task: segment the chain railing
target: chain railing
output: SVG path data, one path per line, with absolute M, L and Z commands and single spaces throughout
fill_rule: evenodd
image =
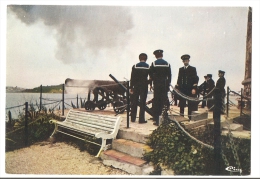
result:
M 217 152 L 219 157 L 220 156 L 221 156 L 224 162 L 227 167 L 229 166 L 229 163 L 223 149 L 221 149 L 221 145 L 223 147 L 222 141 L 220 139 L 220 132 L 218 138 L 215 139 L 221 143 L 215 142 L 214 141 L 214 146 L 212 146 L 203 142 L 199 140 L 193 136 L 183 128 L 175 118 L 172 114 L 173 117 L 169 118 L 174 122 L 175 122 L 178 127 L 184 132 L 184 134 L 196 142 L 205 147 L 211 149 L 209 150 L 214 150 L 215 154 Z M 233 136 L 230 129 L 230 125 L 228 123 L 228 136 L 232 152 L 233 155 L 236 162 L 236 164 L 239 169 L 240 175 L 242 174 L 242 170 L 237 151 L 237 148 L 234 142 L 233 137 Z M 220 115 L 221 103 L 221 99 L 220 95 L 216 96 L 215 95 L 215 93 L 213 99 L 209 99 L 216 101 L 215 97 L 216 98 L 217 98 L 218 102 L 217 108 L 214 109 L 214 105 L 210 108 L 215 110 L 213 112 L 214 124 L 214 126 L 216 121 L 219 121 L 216 123 L 219 123 L 218 130 L 216 131 L 220 131 Z M 174 93 L 187 100 L 192 101 L 197 101 L 195 102 L 206 100 L 208 99 L 203 96 L 203 99 L 191 97 L 186 95 L 182 93 L 177 89 L 171 85 L 173 92 Z M 219 160 L 217 164 L 215 161 L 216 173 L 219 173 L 220 169 L 219 170 L 220 165 Z M 177 111 L 172 109 L 167 109 L 170 111 L 170 115 L 173 112 L 180 115 Z M 211 94 L 213 94 L 214 88 L 206 95 L 208 96 Z M 234 103 L 227 103 L 227 107 L 229 104 L 231 105 L 235 105 Z M 219 143 L 216 146 L 215 143 Z M 229 174 L 232 174 L 231 170 Z M 191 115 L 194 116 L 198 116 L 196 115 Z M 228 118 L 228 115 L 225 117 Z M 217 115 L 215 114 L 217 111 Z

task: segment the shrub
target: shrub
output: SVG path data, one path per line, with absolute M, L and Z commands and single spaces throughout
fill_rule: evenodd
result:
M 203 145 L 199 143 L 192 139 L 181 130 L 175 122 L 167 120 L 155 130 L 153 132 L 149 137 L 147 144 L 154 150 L 144 154 L 144 159 L 151 162 L 155 165 L 156 173 L 160 170 L 161 166 L 167 166 L 167 168 L 172 169 L 176 175 L 214 175 L 214 150 Z M 246 139 L 232 138 L 232 136 L 222 136 L 222 147 L 223 153 L 226 157 L 228 161 L 229 166 L 233 166 L 237 168 L 239 164 L 243 171 L 242 175 L 246 175 L 250 174 L 250 140 Z M 213 141 L 213 130 L 208 128 L 204 131 L 199 131 L 193 132 L 193 136 L 194 135 L 205 143 L 212 145 Z M 221 160 L 221 167 L 223 170 L 219 175 L 229 175 L 231 174 L 236 175 L 240 173 L 231 173 L 225 170 L 227 163 L 223 160 Z M 234 151 L 236 151 L 238 155 L 238 159 L 235 158 Z M 234 140 L 233 144 L 230 143 L 230 138 Z
M 48 122 L 52 119 L 52 114 L 45 114 L 41 113 L 37 115 L 37 117 L 33 119 L 35 120 L 28 120 L 29 122 L 28 121 L 27 145 L 30 145 L 36 142 L 42 141 L 48 139 L 50 135 L 54 129 L 54 126 Z M 18 128 L 6 133 L 6 151 L 8 151 L 18 149 L 26 146 L 25 144 L 26 138 L 24 124 L 25 123 L 24 116 L 21 117 L 18 123 L 19 123 Z

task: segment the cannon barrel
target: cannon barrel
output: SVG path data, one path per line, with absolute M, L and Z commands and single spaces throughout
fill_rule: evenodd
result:
M 120 86 L 120 87 L 126 91 L 127 91 L 127 88 L 122 84 L 111 74 L 108 75 Z
M 109 76 L 123 89 L 126 91 L 127 91 L 127 88 L 118 81 L 114 76 L 110 74 Z M 150 109 L 146 104 L 144 108 L 146 112 L 152 116 L 153 114 L 151 109 Z M 138 100 L 138 106 L 140 106 L 140 100 Z

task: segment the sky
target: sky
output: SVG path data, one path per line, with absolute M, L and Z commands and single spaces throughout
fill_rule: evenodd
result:
M 172 76 L 171 84 L 176 85 L 178 69 L 183 66 L 181 55 L 186 54 L 191 55 L 190 65 L 196 67 L 199 78 L 199 84 L 204 83 L 203 75 L 212 74 L 215 82 L 218 78 L 218 70 L 225 71 L 226 84 L 232 91 L 238 91 L 243 87 L 241 83 L 244 79 L 246 51 L 246 42 L 248 7 L 253 7 L 253 39 L 252 62 L 252 86 L 253 104 L 259 97 L 259 54 L 259 1 L 174 1 L 170 3 L 166 1 L 153 1 L 149 3 L 142 1 L 124 1 L 124 3 L 117 1 L 110 3 L 103 1 L 36 1 L 9 1 L 1 0 L 1 7 L 1 92 L 5 90 L 5 86 L 15 86 L 25 88 L 32 88 L 40 86 L 55 85 L 63 84 L 67 78 L 86 80 L 113 80 L 109 77 L 110 73 L 119 80 L 129 80 L 132 66 L 139 61 L 138 57 L 140 53 L 146 53 L 148 57 L 147 63 L 151 64 L 155 59 L 153 51 L 159 49 L 164 50 L 164 59 L 171 64 Z M 257 110 L 252 109 L 253 116 L 258 116 Z M 254 174 L 259 174 L 259 170 L 253 170 Z M 4 98 L 3 92 L 0 99 Z M 254 123 L 258 127 L 260 123 Z M 259 153 L 255 158 L 259 158 Z M 1 108 L 1 112 L 5 111 Z
M 183 54 L 191 55 L 190 66 L 196 66 L 200 85 L 204 80 L 203 75 L 212 74 L 215 82 L 218 78 L 218 70 L 224 70 L 227 84 L 233 91 L 238 91 L 243 87 L 241 83 L 244 79 L 248 6 L 234 7 L 218 7 L 214 6 L 200 7 L 188 6 L 184 7 L 170 6 L 104 6 L 76 5 L 68 6 L 61 5 L 53 6 L 36 5 L 32 6 L 15 6 L 7 5 L 6 57 L 6 86 L 16 86 L 24 88 L 33 88 L 42 85 L 56 85 L 64 83 L 66 78 L 88 80 L 113 80 L 108 76 L 111 74 L 120 80 L 130 79 L 131 67 L 139 61 L 138 57 L 140 53 L 146 53 L 148 57 L 147 63 L 151 64 L 155 59 L 153 51 L 157 49 L 164 49 L 164 59 L 171 64 L 172 74 L 172 84 L 176 85 L 178 70 L 183 64 L 180 58 Z

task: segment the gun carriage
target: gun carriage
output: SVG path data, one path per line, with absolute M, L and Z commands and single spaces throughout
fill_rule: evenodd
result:
M 84 105 L 84 106 L 87 111 L 91 111 L 95 110 L 95 108 L 102 110 L 106 109 L 107 105 L 110 104 L 113 106 L 113 109 L 116 114 L 124 112 L 127 106 L 127 99 L 126 95 L 127 89 L 127 82 L 125 81 L 118 81 L 114 76 L 110 74 L 109 76 L 113 79 L 113 81 L 101 80 L 81 80 L 69 79 L 69 78 L 65 80 L 65 85 L 68 87 L 73 87 L 80 86 L 88 88 L 88 91 L 87 100 Z M 150 108 L 146 106 L 144 110 L 152 116 L 152 112 Z

